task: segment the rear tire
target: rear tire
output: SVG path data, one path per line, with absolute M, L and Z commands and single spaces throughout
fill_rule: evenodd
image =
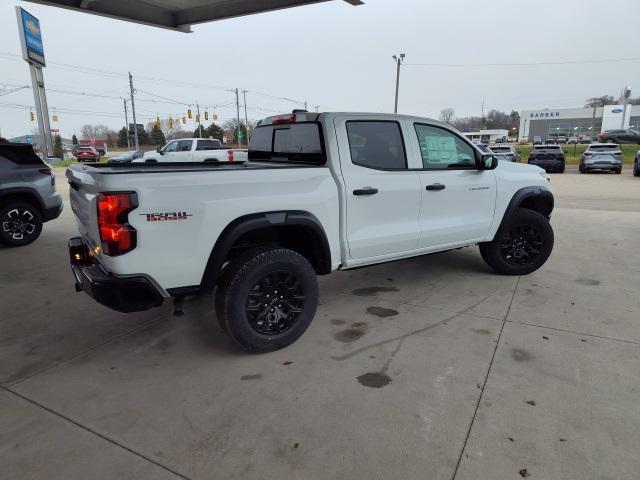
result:
M 640 166 L 639 162 L 636 162 L 634 163 L 633 176 L 638 177 L 640 176 Z
M 579 166 L 579 172 L 582 174 L 586 173 L 586 170 L 583 164 L 581 163 Z
M 533 272 L 542 266 L 549 257 L 552 251 L 554 242 L 554 233 L 548 219 L 543 215 L 535 211 L 524 208 L 516 209 L 512 216 L 505 221 L 498 231 L 493 241 L 485 243 L 479 245 L 481 256 L 488 265 L 499 274 L 508 275 L 525 275 Z
M 218 283 L 215 304 L 216 314 L 221 327 L 244 349 L 251 352 L 267 352 L 284 348 L 297 340 L 307 329 L 316 312 L 319 296 L 316 273 L 306 258 L 294 251 L 282 248 L 259 248 L 245 252 L 228 265 Z
M 10 247 L 16 247 L 28 245 L 36 240 L 39 236 L 42 230 L 42 216 L 39 209 L 29 202 L 21 201 L 9 201 L 9 203 L 0 208 L 0 242 Z

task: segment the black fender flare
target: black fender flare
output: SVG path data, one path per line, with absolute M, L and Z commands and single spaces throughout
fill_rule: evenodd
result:
M 320 253 L 321 263 L 318 274 L 327 274 L 331 272 L 331 253 L 328 239 L 320 221 L 312 213 L 304 211 L 272 211 L 245 215 L 234 220 L 226 226 L 216 241 L 209 257 L 201 282 L 201 288 L 212 288 L 216 283 L 226 259 L 234 243 L 242 236 L 249 232 L 275 226 L 302 226 L 312 229 L 320 242 Z
M 554 207 L 554 197 L 551 191 L 540 186 L 527 186 L 516 191 L 510 201 L 504 214 L 498 230 L 499 232 L 507 220 L 520 207 L 528 202 L 535 202 L 536 206 L 535 210 L 549 218 Z

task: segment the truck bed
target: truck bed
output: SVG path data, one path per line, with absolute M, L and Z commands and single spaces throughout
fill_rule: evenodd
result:
M 73 164 L 68 168 L 75 171 L 97 173 L 106 175 L 125 174 L 152 173 L 180 173 L 189 172 L 251 170 L 291 168 L 321 168 L 317 165 L 308 165 L 300 163 L 282 162 L 250 162 L 222 162 L 218 163 L 212 162 L 208 163 L 200 162 L 174 162 L 152 163 L 135 163 L 117 164 L 95 163 Z

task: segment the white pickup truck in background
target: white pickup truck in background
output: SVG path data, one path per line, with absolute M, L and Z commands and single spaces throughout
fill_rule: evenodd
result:
M 483 260 L 499 274 L 525 275 L 543 266 L 551 253 L 555 239 L 549 221 L 554 203 L 547 174 L 537 166 L 498 161 L 492 152 L 484 153 L 451 126 L 425 118 L 389 114 L 297 112 L 265 119 L 258 124 L 251 137 L 248 162 L 216 164 L 76 164 L 67 169 L 71 204 L 81 236 L 70 239 L 69 250 L 76 287 L 106 306 L 125 313 L 156 307 L 172 296 L 179 309 L 182 298 L 216 288 L 215 311 L 221 326 L 239 345 L 250 351 L 270 351 L 290 345 L 304 333 L 316 312 L 319 293 L 316 275 L 478 244 Z
M 155 151 L 145 152 L 142 158 L 136 159 L 131 163 L 190 162 L 240 162 L 247 161 L 247 149 L 228 149 L 223 146 L 219 140 L 207 138 L 187 138 L 170 141 L 164 147 L 159 148 Z

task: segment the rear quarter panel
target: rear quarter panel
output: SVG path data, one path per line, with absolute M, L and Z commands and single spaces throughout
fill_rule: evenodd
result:
M 242 216 L 256 213 L 287 210 L 302 210 L 313 214 L 323 226 L 330 246 L 334 267 L 339 263 L 338 198 L 337 187 L 327 167 L 314 168 L 276 168 L 260 170 L 210 171 L 134 174 L 94 174 L 94 182 L 88 187 L 90 227 L 80 226 L 94 239 L 98 239 L 95 199 L 95 193 L 110 191 L 132 191 L 138 194 L 139 206 L 129 214 L 129 223 L 137 230 L 137 247 L 125 255 L 112 257 L 101 254 L 97 258 L 109 270 L 116 274 L 148 274 L 164 289 L 200 284 L 210 254 L 219 235 L 229 223 Z M 183 220 L 149 221 L 148 214 L 183 212 L 187 215 Z

